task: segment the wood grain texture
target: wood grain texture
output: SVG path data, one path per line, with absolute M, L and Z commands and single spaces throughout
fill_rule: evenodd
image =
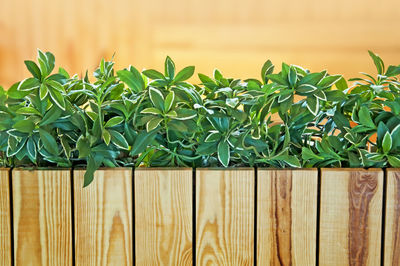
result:
M 367 53 L 368 48 L 377 52 L 385 58 L 385 63 L 398 65 L 400 60 L 400 34 L 394 34 L 400 22 L 400 0 L 381 0 L 378 6 L 374 0 L 330 0 L 323 1 L 309 0 L 267 1 L 261 0 L 233 1 L 225 0 L 186 0 L 152 0 L 150 4 L 139 0 L 114 0 L 111 5 L 108 0 L 71 0 L 67 2 L 60 0 L 3 0 L 0 6 L 0 83 L 6 87 L 31 75 L 26 70 L 23 60 L 35 58 L 37 48 L 54 51 L 56 58 L 57 69 L 60 64 L 73 73 L 84 74 L 87 69 L 92 72 L 103 56 L 109 59 L 116 52 L 116 67 L 121 68 L 132 64 L 139 68 L 155 68 L 162 70 L 165 56 L 169 55 L 176 61 L 179 68 L 194 64 L 197 72 L 211 75 L 214 67 L 220 68 L 225 75 L 243 78 L 258 78 L 263 62 L 270 58 L 279 68 L 282 61 L 303 66 L 316 72 L 328 68 L 330 74 L 342 73 L 349 77 L 358 76 L 360 71 L 375 73 L 375 68 Z
M 132 265 L 133 261 L 132 246 L 133 241 L 132 236 L 132 170 L 125 168 L 120 168 L 116 169 L 96 170 L 93 183 L 83 189 L 84 170 L 78 170 L 74 171 L 74 202 L 75 224 L 75 245 L 76 265 L 92 266 L 115 265 Z
M 316 265 L 316 240 L 317 218 L 317 206 L 318 174 L 317 170 L 278 170 L 258 169 L 257 196 L 257 265 Z
M 72 265 L 71 206 L 71 181 L 70 170 L 27 170 L 17 169 L 12 171 L 13 209 L 14 239 L 14 251 L 15 265 L 50 265 Z
M 193 189 L 192 182 L 192 169 L 171 170 L 143 169 L 135 170 L 135 201 L 136 265 L 192 265 L 192 234 L 193 228 L 192 219 Z
M 10 211 L 10 199 L 9 176 L 9 169 L 4 169 L 0 168 L 0 265 L 7 266 L 11 265 L 11 231 L 10 220 L 11 222 Z
M 198 169 L 196 172 L 196 265 L 253 265 L 254 261 L 254 202 L 255 198 L 254 191 L 255 178 L 253 169 L 211 170 L 213 169 Z
M 321 184 L 320 239 L 320 265 L 380 265 L 382 208 L 383 188 L 383 171 L 378 169 L 362 170 L 364 169 L 322 169 Z
M 385 229 L 384 258 L 384 266 L 400 266 L 400 169 L 387 169 L 387 181 L 386 206 Z

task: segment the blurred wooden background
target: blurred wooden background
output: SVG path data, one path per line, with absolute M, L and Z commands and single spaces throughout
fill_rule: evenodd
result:
M 22 60 L 36 58 L 36 48 L 53 51 L 58 65 L 63 65 L 69 72 L 82 73 L 88 68 L 91 73 L 102 57 L 110 58 L 115 51 L 116 66 L 120 68 L 133 64 L 140 69 L 153 67 L 161 68 L 166 55 L 170 55 L 177 63 L 178 68 L 192 63 L 197 66 L 197 72 L 211 73 L 214 67 L 220 68 L 225 75 L 239 77 L 258 77 L 260 68 L 266 59 L 271 59 L 277 65 L 283 61 L 304 66 L 312 70 L 328 69 L 330 73 L 342 73 L 349 77 L 356 75 L 360 71 L 374 71 L 367 53 L 368 48 L 379 53 L 387 63 L 400 64 L 400 0 L 382 0 L 378 2 L 371 0 L 305 0 L 301 1 L 261 0 L 202 0 L 149 0 L 145 1 L 133 0 L 72 0 L 68 1 L 54 0 L 0 0 L 0 84 L 6 87 L 28 75 Z

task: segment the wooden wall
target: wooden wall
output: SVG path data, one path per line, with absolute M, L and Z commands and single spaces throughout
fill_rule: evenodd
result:
M 328 68 L 331 73 L 344 73 L 348 78 L 362 71 L 374 71 L 366 50 L 371 49 L 383 56 L 387 63 L 400 64 L 400 36 L 398 29 L 400 22 L 400 0 L 382 0 L 378 2 L 371 0 L 305 0 L 301 1 L 293 0 L 249 0 L 245 1 L 233 0 L 167 0 L 117 0 L 113 1 L 101 0 L 72 0 L 68 1 L 54 0 L 1 0 L 0 6 L 0 84 L 6 87 L 28 75 L 23 63 L 24 59 L 36 58 L 36 48 L 54 52 L 58 63 L 75 73 L 81 73 L 88 69 L 92 71 L 102 57 L 110 58 L 115 51 L 117 67 L 124 67 L 134 63 L 140 69 L 153 67 L 160 68 L 166 55 L 172 56 L 179 66 L 195 64 L 200 72 L 211 73 L 214 67 L 220 68 L 228 75 L 238 77 L 258 77 L 260 67 L 268 57 L 278 64 L 283 61 L 304 66 L 316 70 Z
M 48 170 L 0 169 L 0 265 L 31 265 L 35 266 L 58 265 L 242 265 L 381 265 L 400 266 L 400 169 L 387 169 L 386 173 L 380 169 L 318 169 L 283 170 L 244 168 L 238 169 L 139 169 L 119 168 L 115 169 L 103 169 L 96 172 L 94 181 L 88 188 L 82 188 L 84 170 Z

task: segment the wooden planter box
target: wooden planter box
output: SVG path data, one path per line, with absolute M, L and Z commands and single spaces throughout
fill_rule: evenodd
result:
M 84 170 L 50 170 L 0 169 L 0 265 L 42 265 L 193 265 L 251 265 L 316 265 L 318 259 L 320 265 L 383 265 L 400 265 L 400 169 L 394 169 L 320 169 L 282 170 L 246 168 L 238 169 L 142 169 L 116 168 L 96 171 L 94 182 L 88 188 L 82 188 Z

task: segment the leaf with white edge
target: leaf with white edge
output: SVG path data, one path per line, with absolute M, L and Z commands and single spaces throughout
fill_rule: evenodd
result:
M 137 93 L 144 90 L 145 86 L 143 79 L 140 73 L 137 69 L 130 65 L 129 70 L 123 70 L 117 71 L 117 74 L 120 80 L 123 82 L 136 93 Z
M 171 58 L 168 56 L 167 55 L 165 62 L 165 76 L 167 76 L 171 79 L 169 80 L 173 80 L 173 79 L 175 75 L 175 65 Z
M 228 167 L 230 159 L 230 148 L 228 142 L 224 141 L 220 141 L 217 148 L 218 154 L 218 158 L 221 163 L 224 167 Z
M 44 100 L 48 94 L 48 90 L 49 92 L 47 85 L 44 83 L 42 83 L 39 90 L 39 94 L 40 100 Z
M 129 145 L 126 140 L 124 136 L 120 133 L 114 130 L 108 130 L 111 136 L 111 142 L 118 147 L 122 149 L 128 150 L 129 149 Z
M 177 116 L 173 119 L 182 120 L 188 120 L 196 117 L 197 116 L 197 112 L 194 110 L 184 108 L 180 108 L 175 110 L 177 114 Z
M 313 96 L 308 96 L 306 100 L 306 106 L 309 111 L 315 116 L 318 114 L 319 108 L 319 99 Z
M 305 93 L 303 94 L 310 93 L 317 90 L 317 87 L 314 86 L 310 84 L 303 84 L 299 85 L 296 89 L 296 92 L 301 93 Z
M 288 75 L 288 79 L 289 83 L 292 88 L 295 86 L 297 79 L 297 73 L 295 68 L 294 67 L 290 67 Z
M 124 120 L 124 118 L 120 117 L 114 117 L 110 119 L 106 122 L 105 127 L 106 128 L 114 127 L 115 126 L 121 124 Z
M 36 146 L 33 139 L 31 138 L 29 138 L 27 142 L 27 151 L 31 158 L 32 158 L 36 159 L 37 153 Z
M 164 111 L 167 112 L 172 108 L 175 98 L 175 94 L 174 91 L 170 91 L 168 95 L 166 97 L 164 103 Z
M 162 111 L 164 110 L 164 97 L 161 92 L 157 89 L 152 87 L 150 87 L 149 92 L 150 99 L 154 106 L 158 109 Z
M 52 101 L 52 103 L 56 104 L 58 107 L 64 111 L 65 111 L 65 100 L 61 93 L 58 90 L 52 89 L 49 90 L 50 97 Z
M 102 133 L 102 137 L 103 139 L 107 146 L 108 145 L 109 145 L 111 140 L 111 136 L 109 132 L 107 131 L 109 130 L 104 129 Z
M 388 132 L 387 131 L 383 139 L 382 144 L 382 148 L 384 153 L 386 154 L 391 150 L 392 146 L 392 138 L 390 133 Z
M 321 79 L 317 85 L 318 87 L 323 88 L 329 88 L 331 87 L 342 78 L 342 75 L 332 75 L 330 76 L 326 76 L 322 79 Z
M 158 127 L 161 122 L 164 119 L 162 118 L 155 118 L 151 119 L 151 120 L 147 122 L 146 127 L 147 132 L 149 132 L 153 130 Z
M 320 100 L 325 101 L 327 100 L 326 95 L 324 92 L 325 91 L 319 90 L 318 90 L 314 92 L 314 96 L 318 98 Z
M 146 114 L 161 115 L 162 113 L 159 109 L 152 107 L 148 108 L 146 108 L 141 111 L 142 114 Z
M 220 140 L 222 136 L 219 132 L 215 131 L 212 132 L 206 137 L 205 142 L 215 142 Z

